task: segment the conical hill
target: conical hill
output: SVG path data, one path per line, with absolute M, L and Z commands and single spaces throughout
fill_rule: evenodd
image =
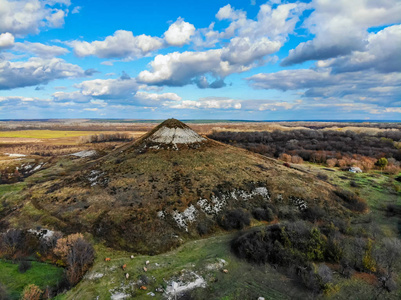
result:
M 98 159 L 83 161 L 73 161 L 65 165 L 63 175 L 54 175 L 54 180 L 32 187 L 30 191 L 30 201 L 38 208 L 46 212 L 52 222 L 43 225 L 66 231 L 88 231 L 96 237 L 105 241 L 108 246 L 146 253 L 159 253 L 175 247 L 188 239 L 211 234 L 221 229 L 221 222 L 228 211 L 239 211 L 248 215 L 256 209 L 271 209 L 277 218 L 278 212 L 283 209 L 297 213 L 309 207 L 318 206 L 326 210 L 334 210 L 341 213 L 347 212 L 331 185 L 304 172 L 284 166 L 281 162 L 237 148 L 219 143 L 201 136 L 184 124 L 173 118 L 162 123 L 138 140 L 127 144 Z

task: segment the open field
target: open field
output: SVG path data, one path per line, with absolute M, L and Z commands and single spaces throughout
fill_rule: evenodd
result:
M 68 131 L 46 130 L 22 130 L 20 131 L 0 131 L 0 138 L 27 138 L 46 139 L 63 138 L 74 137 L 93 134 L 97 132 L 89 131 Z

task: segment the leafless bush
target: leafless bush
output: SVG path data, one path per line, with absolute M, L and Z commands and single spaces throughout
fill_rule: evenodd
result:
M 3 234 L 2 239 L 2 244 L 1 242 L 2 249 L 1 249 L 6 255 L 10 255 L 10 256 L 14 255 L 17 250 L 21 249 L 23 244 L 24 238 L 23 233 L 21 230 L 17 229 L 10 229 L 5 233 Z
M 81 144 L 90 143 L 110 142 L 111 141 L 129 141 L 133 140 L 132 136 L 131 136 L 127 133 L 119 132 L 121 133 L 102 133 L 93 135 L 83 136 L 79 137 L 79 141 Z
M 33 284 L 30 284 L 24 288 L 21 299 L 24 300 L 40 300 L 41 297 L 43 292 L 39 287 Z

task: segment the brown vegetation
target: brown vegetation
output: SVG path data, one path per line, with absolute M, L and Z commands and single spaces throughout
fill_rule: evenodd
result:
M 401 140 L 401 130 L 379 132 L 373 135 L 362 132 L 358 133 L 352 131 L 308 130 L 293 130 L 291 131 L 255 132 L 214 132 L 208 137 L 222 142 L 243 147 L 251 151 L 272 157 L 277 157 L 287 163 L 302 163 L 303 160 L 321 164 L 325 164 L 330 167 L 345 167 L 356 166 L 366 171 L 374 168 L 378 160 L 385 157 L 388 157 L 388 165 L 382 167 L 387 173 L 394 174 L 400 172 L 401 152 L 397 145 Z

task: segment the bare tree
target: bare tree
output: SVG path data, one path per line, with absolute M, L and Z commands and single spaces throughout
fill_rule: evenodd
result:
M 381 248 L 377 251 L 376 255 L 376 259 L 384 269 L 378 276 L 379 281 L 381 284 L 379 287 L 379 295 L 384 291 L 390 292 L 398 288 L 394 279 L 394 272 L 401 261 L 401 241 L 396 238 L 384 238 L 382 242 Z
M 69 249 L 67 257 L 67 277 L 71 285 L 77 284 L 82 277 L 92 264 L 95 256 L 95 252 L 91 244 L 82 238 L 78 238 L 72 245 L 69 245 Z

